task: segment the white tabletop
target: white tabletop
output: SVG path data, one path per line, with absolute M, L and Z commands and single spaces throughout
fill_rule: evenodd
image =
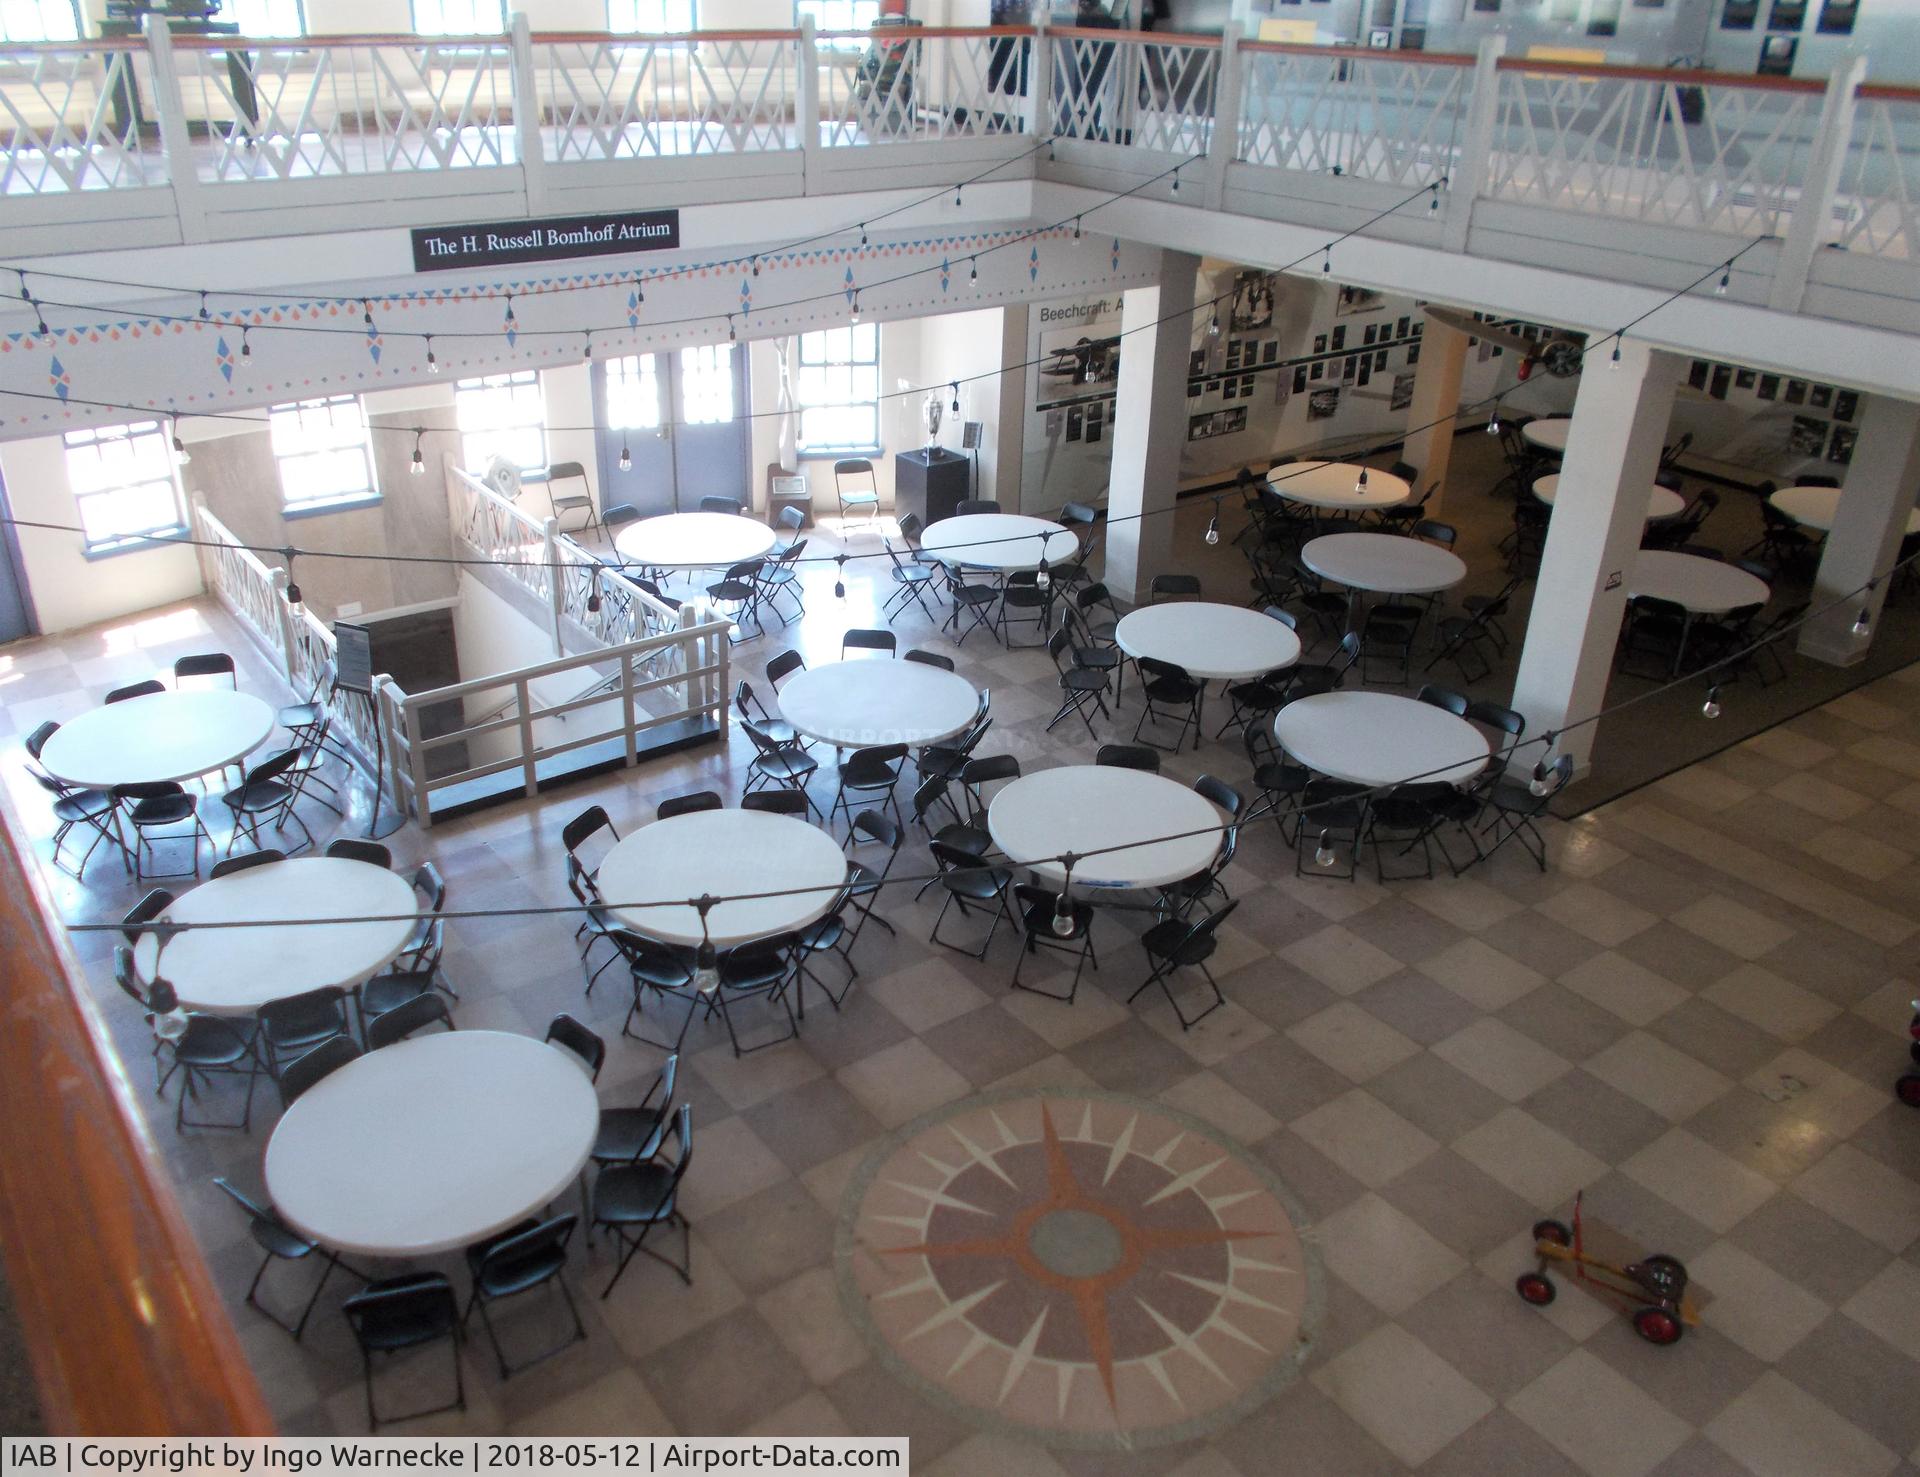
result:
M 1321 508 L 1347 510 L 1372 510 L 1398 505 L 1408 498 L 1412 490 L 1405 480 L 1379 469 L 1365 468 L 1369 480 L 1363 489 L 1356 486 L 1362 467 L 1357 463 L 1300 461 L 1273 467 L 1267 478 L 1274 491 L 1287 500 Z
M 173 936 L 164 949 L 160 970 L 187 1009 L 243 1016 L 273 1001 L 327 986 L 350 987 L 379 972 L 401 952 L 415 924 L 419 902 L 407 878 L 371 864 L 342 858 L 308 857 L 261 865 L 206 882 L 178 898 L 161 916 L 180 924 L 385 916 L 396 921 L 195 930 Z M 142 976 L 152 978 L 158 941 L 145 934 L 135 951 Z
M 641 934 L 671 943 L 697 946 L 703 937 L 698 911 L 690 905 L 623 908 L 619 905 L 807 888 L 801 893 L 718 903 L 708 914 L 708 935 L 720 949 L 801 928 L 825 914 L 848 870 L 845 855 L 831 834 L 796 817 L 724 808 L 673 817 L 636 829 L 609 851 L 598 871 L 599 890 L 622 922 Z
M 1272 617 L 1240 607 L 1208 602 L 1174 601 L 1137 608 L 1121 618 L 1114 633 L 1117 645 L 1130 656 L 1170 662 L 1201 679 L 1234 679 L 1250 677 L 1293 664 L 1300 655 L 1300 643 L 1294 631 Z
M 1037 569 L 1043 557 L 1050 563 L 1070 562 L 1078 552 L 1078 542 L 1073 533 L 1048 520 L 1029 516 L 998 513 L 947 517 L 929 526 L 921 536 L 922 551 L 952 564 L 1008 572 Z
M 1409 537 L 1385 533 L 1354 532 L 1325 535 L 1308 541 L 1301 549 L 1302 562 L 1317 575 L 1348 588 L 1398 594 L 1426 594 L 1449 588 L 1463 581 L 1467 572 L 1464 562 L 1450 550 Z
M 1202 796 L 1178 782 L 1151 773 L 1114 766 L 1075 765 L 1039 771 L 1006 785 L 989 804 L 988 826 L 993 842 L 1011 861 L 1023 865 L 1070 851 L 1086 856 L 1073 871 L 1073 889 L 1156 887 L 1206 869 L 1220 848 L 1223 814 Z M 1061 883 L 1065 868 L 1049 860 L 1031 869 L 1050 883 Z M 1178 838 L 1106 853 L 1101 848 L 1163 836 Z
M 211 773 L 251 753 L 272 733 L 275 711 L 256 696 L 231 691 L 199 690 L 153 694 L 99 707 L 64 723 L 42 748 L 41 764 L 52 775 L 73 785 L 94 787 L 184 780 Z
M 1685 510 L 1685 500 L 1680 494 L 1662 486 L 1654 485 L 1649 490 L 1647 521 L 1655 521 L 1673 517 Z M 1560 473 L 1550 473 L 1535 479 L 1532 485 L 1532 494 L 1542 503 L 1551 506 L 1555 504 L 1560 477 Z
M 1792 486 L 1777 490 L 1768 497 L 1771 505 L 1804 526 L 1824 531 L 1832 530 L 1841 494 L 1841 489 L 1817 486 Z M 1909 535 L 1920 534 L 1920 507 L 1908 513 L 1906 531 Z
M 1571 421 L 1571 417 L 1550 417 L 1534 420 L 1523 426 L 1521 433 L 1524 439 L 1540 449 L 1563 453 L 1566 448 Z
M 960 734 L 973 720 L 979 706 L 979 694 L 965 679 L 930 664 L 870 658 L 830 663 L 796 672 L 777 693 L 781 715 L 801 734 L 844 748 L 900 743 L 921 747 Z
M 1764 581 L 1728 563 L 1672 551 L 1640 551 L 1628 581 L 1628 596 L 1657 598 L 1671 601 L 1696 614 L 1720 614 L 1739 608 L 1765 603 L 1770 597 L 1770 588 Z
M 598 1100 L 588 1077 L 565 1052 L 531 1037 L 481 1030 L 432 1033 L 374 1051 L 333 1072 L 298 1098 L 280 1119 L 267 1146 L 263 1171 L 271 1204 L 293 1228 L 331 1248 L 361 1255 L 415 1257 L 462 1248 L 506 1228 L 566 1193 L 586 1160 L 598 1129 Z
M 1275 717 L 1275 734 L 1282 747 L 1307 767 L 1332 779 L 1368 786 L 1430 781 L 1465 782 L 1484 770 L 1491 750 L 1486 736 L 1472 724 L 1440 708 L 1405 697 L 1366 691 L 1340 691 L 1308 697 L 1288 704 Z
M 667 568 L 720 568 L 766 555 L 775 543 L 775 531 L 767 524 L 747 516 L 712 512 L 692 512 L 655 516 L 629 525 L 616 536 L 616 549 L 624 558 L 643 565 Z

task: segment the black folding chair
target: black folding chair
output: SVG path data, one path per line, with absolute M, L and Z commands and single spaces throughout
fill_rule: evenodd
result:
M 608 1297 L 637 1253 L 643 1253 L 671 1268 L 684 1284 L 690 1286 L 690 1223 L 677 1210 L 678 1192 L 692 1159 L 691 1104 L 682 1104 L 675 1115 L 673 1131 L 677 1152 L 673 1161 L 665 1165 L 654 1159 L 632 1164 L 610 1166 L 599 1173 L 592 1192 L 592 1225 L 610 1228 L 621 1256 L 601 1297 Z M 685 1236 L 682 1259 L 678 1264 L 646 1246 L 647 1237 L 656 1225 L 681 1225 Z
M 478 1308 L 503 1379 L 541 1362 L 587 1336 L 564 1275 L 569 1243 L 579 1217 L 568 1213 L 543 1221 L 525 1220 L 491 1238 L 466 1248 L 465 1255 L 471 1279 L 471 1295 L 461 1319 L 463 1328 Z M 550 1285 L 558 1287 L 572 1322 L 573 1333 L 513 1366 L 508 1363 L 492 1318 L 492 1304 Z
M 1216 949 L 1218 929 L 1239 905 L 1237 899 L 1199 920 L 1191 923 L 1180 917 L 1167 919 L 1149 928 L 1140 940 L 1152 967 L 1146 979 L 1128 998 L 1128 1004 L 1153 985 L 1159 984 L 1185 1031 L 1226 1002 L 1218 984 L 1205 965 Z M 1181 968 L 1197 968 L 1213 994 L 1213 1002 L 1191 1017 L 1183 1011 L 1171 985 L 1172 976 Z
M 271 1206 L 262 1205 L 242 1193 L 226 1178 L 216 1176 L 212 1182 L 248 1215 L 250 1237 L 265 1254 L 242 1300 L 297 1341 L 303 1337 L 304 1330 L 335 1266 L 345 1266 L 337 1253 L 291 1229 Z M 289 1323 L 264 1305 L 256 1295 L 268 1268 L 277 1261 L 297 1262 L 318 1256 L 323 1268 L 296 1321 Z M 346 1268 L 352 1275 L 365 1277 L 350 1267 Z
M 365 1392 L 370 1431 L 385 1423 L 409 1420 L 466 1406 L 460 1349 L 462 1320 L 451 1284 L 442 1273 L 419 1272 L 373 1282 L 345 1302 L 342 1307 L 362 1356 Z M 384 1417 L 377 1412 L 372 1363 L 376 1354 L 396 1355 L 443 1339 L 451 1340 L 455 1390 L 454 1400 L 437 1406 Z

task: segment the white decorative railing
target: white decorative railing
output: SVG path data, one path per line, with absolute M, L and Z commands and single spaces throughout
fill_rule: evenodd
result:
M 738 31 L 676 36 L 533 36 L 531 68 L 546 158 L 558 162 L 674 157 L 798 148 L 799 31 Z
M 1482 191 L 1490 197 L 1657 224 L 1686 226 L 1732 235 L 1781 234 L 1797 200 L 1812 155 L 1824 90 L 1818 83 L 1766 78 L 1734 79 L 1712 74 L 1586 67 L 1512 59 L 1500 62 L 1493 152 Z
M 99 39 L 80 42 L 9 46 L 0 50 L 0 138 L 4 138 L 4 160 L 0 162 L 0 195 L 27 195 L 150 187 L 168 182 L 166 156 L 145 141 L 141 127 L 142 98 L 154 95 L 143 41 Z
M 1247 42 L 1239 46 L 1243 79 L 1236 159 L 1245 163 L 1309 173 L 1344 175 L 1418 187 L 1452 174 L 1465 127 L 1473 58 L 1440 56 L 1412 60 L 1409 54 Z
M 1033 67 L 1034 32 L 1028 27 L 970 28 L 886 27 L 869 32 L 820 33 L 815 53 L 818 72 L 820 139 L 829 146 L 859 146 L 885 142 L 1017 134 L 1027 132 Z
M 549 549 L 555 535 L 553 518 L 536 519 L 462 469 L 450 468 L 447 486 L 453 535 L 547 604 L 553 603 L 554 590 Z
M 1200 36 L 1162 37 L 1154 33 L 1062 27 L 1050 29 L 1051 78 L 1047 79 L 1053 134 L 1163 152 L 1200 156 L 1208 152 L 1215 109 L 1220 50 L 1220 38 Z
M 210 38 L 177 38 L 172 42 L 179 88 L 190 125 L 204 128 L 211 147 L 196 153 L 199 177 L 211 180 L 287 179 L 504 165 L 514 159 L 513 60 L 508 37 L 460 38 L 393 37 L 264 42 L 254 50 L 232 50 L 234 43 Z
M 1920 255 L 1920 89 L 1862 85 L 1834 211 L 1833 245 L 1870 256 L 1911 260 Z

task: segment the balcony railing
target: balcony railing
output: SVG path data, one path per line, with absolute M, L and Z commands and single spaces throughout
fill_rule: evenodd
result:
M 442 213 L 461 210 L 465 182 L 538 215 L 550 200 L 648 184 L 647 167 L 676 160 L 767 161 L 758 190 L 731 183 L 754 165 L 729 162 L 699 183 L 716 200 L 861 189 L 865 164 L 890 146 L 1050 137 L 1057 148 L 1008 174 L 1063 175 L 1090 166 L 1147 174 L 1191 160 L 1198 188 L 1179 199 L 1240 207 L 1296 193 L 1327 200 L 1323 180 L 1341 178 L 1381 187 L 1350 198 L 1371 212 L 1397 192 L 1447 180 L 1442 239 L 1459 249 L 1476 202 L 1604 216 L 1611 230 L 1695 231 L 1715 239 L 1704 258 L 1732 240 L 1795 235 L 1830 275 L 1828 245 L 1867 262 L 1911 262 L 1920 236 L 1920 89 L 1867 84 L 1854 72 L 1835 83 L 1506 58 L 1496 38 L 1477 57 L 1272 44 L 1222 37 L 1068 27 L 883 27 L 870 32 L 710 31 L 674 35 L 533 34 L 520 19 L 505 36 L 362 36 L 296 39 L 173 38 L 155 21 L 145 39 L 0 47 L 0 145 L 6 197 L 47 202 L 27 224 L 99 223 L 102 196 L 138 196 L 126 212 L 152 220 L 176 200 L 183 241 L 222 233 L 206 221 L 222 212 L 341 202 L 329 179 L 389 177 L 388 202 L 413 199 L 404 181 L 448 175 L 433 197 Z M 271 197 L 246 189 L 263 181 L 291 188 Z

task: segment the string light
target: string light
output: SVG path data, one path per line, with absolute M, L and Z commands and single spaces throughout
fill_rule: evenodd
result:
M 1035 588 L 1041 591 L 1050 589 L 1052 582 L 1048 562 L 1043 555 L 1035 574 Z
M 294 565 L 296 550 L 289 546 L 281 551 L 285 564 L 288 580 L 285 593 L 292 614 L 297 621 L 304 613 L 304 604 L 300 588 L 294 576 Z
M 617 465 L 619 470 L 623 472 L 630 471 L 632 467 L 632 459 L 629 447 L 623 433 L 623 439 Z
M 1723 297 L 1727 295 L 1730 284 L 1730 274 L 1732 263 L 1730 260 L 1722 270 L 1715 289 L 1715 295 Z
M 1863 603 L 1851 628 L 1852 635 L 1857 638 L 1867 637 L 1871 630 L 1870 604 Z M 1864 593 L 1870 603 L 1877 581 L 1870 581 Z
M 1549 730 L 1542 736 L 1545 743 L 1545 752 L 1534 768 L 1527 788 L 1534 797 L 1543 797 L 1551 792 L 1550 767 L 1554 761 L 1558 735 L 1557 730 Z
M 1496 399 L 1486 430 L 1488 435 L 1499 435 L 1501 424 L 1499 416 L 1499 404 Z
M 959 388 L 958 381 L 953 381 L 950 386 L 952 397 L 950 411 L 957 417 L 960 413 Z
M 1213 512 L 1204 536 L 1205 543 L 1210 546 L 1217 546 L 1221 538 L 1219 527 L 1219 512 L 1220 500 L 1215 498 Z
M 242 342 L 240 354 L 241 368 L 250 368 L 251 350 L 248 336 L 250 331 L 246 326 L 242 328 Z
M 191 457 L 187 451 L 179 432 L 179 418 L 177 414 L 172 417 L 171 428 L 171 443 L 175 465 L 184 467 L 190 463 Z
M 693 980 L 697 993 L 711 997 L 718 991 L 720 983 L 716 952 L 708 928 L 708 914 L 714 904 L 713 896 L 704 894 L 694 904 L 698 910 L 702 933 L 702 939 L 696 951 Z
M 1047 141 L 1048 159 L 1049 163 L 1057 162 L 1054 141 L 1050 136 Z
M 425 366 L 429 374 L 437 375 L 440 371 L 440 367 L 433 351 L 431 334 L 425 337 L 426 355 Z
M 42 337 L 50 336 L 51 331 L 46 321 L 42 304 L 36 299 L 29 299 L 36 314 L 36 334 Z
M 1610 357 L 1609 366 L 1610 371 L 1617 370 L 1622 358 L 1621 350 L 1617 341 L 1614 346 Z
M 1364 493 L 1369 481 L 1368 469 L 1363 465 L 1360 469 L 1354 487 L 1355 494 Z
M 602 603 L 599 591 L 599 572 L 597 567 L 590 570 L 590 589 L 585 605 L 586 611 L 591 614 L 598 614 L 602 607 Z
M 374 320 L 371 311 L 370 300 L 363 298 L 363 321 L 365 325 L 370 328 L 374 326 Z
M 730 312 L 727 316 L 728 332 L 729 342 L 738 343 L 738 338 L 734 315 Z
M 979 274 L 977 264 L 977 258 L 969 257 L 969 263 L 970 267 L 969 278 L 970 284 L 978 285 L 979 279 Z
M 19 283 L 19 294 L 22 299 L 31 303 L 32 299 L 27 282 L 27 275 L 24 270 L 15 268 Z
M 1322 867 L 1331 867 L 1336 859 L 1335 854 L 1329 842 L 1327 829 L 1321 829 L 1314 857 L 1315 865 Z
M 198 316 L 203 321 L 208 321 L 211 317 L 208 306 L 208 293 L 205 289 L 199 292 L 200 301 Z
M 1702 707 L 1703 716 L 1709 719 L 1716 719 L 1720 717 L 1722 712 L 1722 705 L 1719 699 L 1719 687 L 1717 683 L 1710 686 L 1707 697 Z
M 844 554 L 838 554 L 836 558 L 836 580 L 834 588 L 834 594 L 836 599 L 844 602 L 847 598 L 847 591 L 845 582 L 844 569 L 848 557 Z
M 760 276 L 759 256 L 755 255 L 751 260 L 751 267 L 752 275 L 756 278 Z
M 1438 194 L 1443 180 L 1436 180 L 1429 188 L 1430 195 L 1429 200 L 1429 214 L 1437 213 L 1439 206 Z
M 506 297 L 504 322 L 510 325 L 516 323 L 516 317 L 513 304 L 513 296 L 509 293 Z
M 1060 891 L 1057 896 L 1051 923 L 1051 931 L 1056 937 L 1065 938 L 1071 937 L 1075 930 L 1075 918 L 1070 893 L 1073 868 L 1077 859 L 1070 851 L 1062 857 L 1065 873 Z
M 409 471 L 412 476 L 424 476 L 426 469 L 423 452 L 424 428 L 416 428 L 414 433 L 416 438 L 416 442 L 412 454 Z
M 861 315 L 859 301 L 859 292 L 857 288 L 853 291 L 850 322 L 853 325 L 858 325 L 861 320 Z
M 1322 270 L 1323 276 L 1330 275 L 1331 271 L 1331 242 L 1323 248 L 1323 261 Z
M 1083 236 L 1082 227 L 1082 217 L 1076 216 L 1074 222 L 1072 240 L 1077 243 L 1081 241 Z
M 639 278 L 635 278 L 635 286 L 636 304 L 643 305 L 646 301 L 643 282 Z
M 593 358 L 592 329 L 584 330 L 584 359 L 590 362 Z
M 1218 339 L 1222 331 L 1219 313 L 1216 305 L 1207 329 L 1207 336 L 1211 339 Z
M 1179 167 L 1175 166 L 1171 178 L 1171 193 L 1175 195 L 1179 194 L 1180 184 Z
M 865 248 L 869 243 L 867 228 L 864 222 L 860 225 L 860 245 Z
M 961 187 L 956 186 L 954 204 L 956 208 L 962 208 L 962 194 Z

